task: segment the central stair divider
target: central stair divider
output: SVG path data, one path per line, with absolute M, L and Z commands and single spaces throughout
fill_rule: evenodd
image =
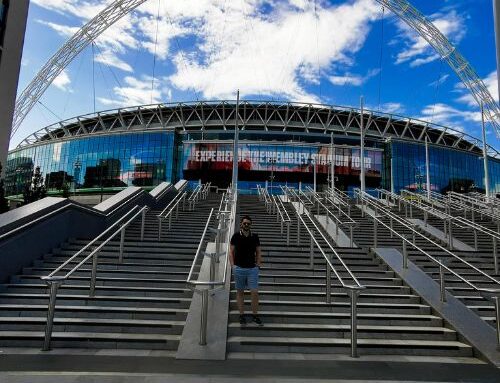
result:
M 176 356 L 176 359 L 226 360 L 227 333 L 231 271 L 229 264 L 230 239 L 234 232 L 236 217 L 237 197 L 229 187 L 223 195 L 217 213 L 216 211 L 217 224 L 215 228 L 209 228 L 214 212 L 213 208 L 208 218 L 186 282 L 188 287 L 195 292 L 193 296 Z M 208 242 L 207 235 L 210 231 L 215 233 L 215 242 Z M 196 267 L 201 261 L 201 266 L 196 281 L 193 275 Z M 222 255 L 223 261 L 219 261 Z

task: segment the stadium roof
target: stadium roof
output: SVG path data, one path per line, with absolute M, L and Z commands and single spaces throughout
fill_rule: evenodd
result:
M 74 117 L 40 129 L 23 140 L 16 149 L 47 142 L 86 136 L 136 131 L 173 129 L 183 131 L 234 130 L 235 122 L 235 101 L 201 101 L 195 102 L 145 105 L 115 109 Z M 239 125 L 241 130 L 319 133 L 351 136 L 360 134 L 361 112 L 356 108 L 305 103 L 266 101 L 249 101 L 240 102 L 239 113 Z M 385 140 L 390 138 L 422 142 L 427 138 L 429 143 L 476 153 L 482 156 L 482 141 L 458 130 L 409 117 L 364 110 L 364 124 L 366 136 Z M 488 154 L 495 158 L 500 158 L 500 153 L 488 145 Z

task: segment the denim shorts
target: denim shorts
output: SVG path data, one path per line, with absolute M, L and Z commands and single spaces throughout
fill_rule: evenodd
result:
M 257 266 L 252 268 L 243 268 L 235 265 L 233 269 L 234 278 L 235 282 L 235 286 L 237 290 L 246 290 L 244 289 L 256 290 L 258 287 L 259 273 L 259 269 Z

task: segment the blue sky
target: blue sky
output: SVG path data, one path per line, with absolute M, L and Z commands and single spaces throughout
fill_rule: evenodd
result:
M 475 137 L 481 137 L 480 110 L 452 71 L 417 34 L 374 0 L 325 1 L 317 0 L 150 0 L 103 33 L 93 47 L 88 47 L 66 68 L 27 117 L 11 143 L 11 148 L 32 132 L 66 118 L 101 110 L 160 102 L 233 99 L 239 87 L 243 99 L 313 102 L 346 106 L 359 106 L 359 96 L 363 94 L 368 108 L 422 119 L 461 130 Z M 498 100 L 492 6 L 492 0 L 413 0 L 412 4 L 431 20 L 458 48 L 488 87 L 493 97 Z M 31 0 L 19 87 L 21 92 L 42 66 L 74 32 L 112 0 Z M 489 126 L 488 142 L 499 150 L 500 144 Z

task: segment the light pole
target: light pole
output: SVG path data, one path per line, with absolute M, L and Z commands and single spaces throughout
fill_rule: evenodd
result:
M 362 95 L 360 98 L 360 112 L 361 110 L 360 119 L 361 142 L 360 149 L 360 182 L 361 190 L 364 194 L 365 190 L 365 177 L 364 154 L 364 138 L 365 134 L 364 129 L 364 99 Z
M 489 201 L 490 194 L 489 189 L 489 178 L 488 159 L 487 152 L 486 133 L 485 128 L 484 111 L 483 104 L 481 101 L 481 109 L 482 125 L 483 147 L 483 162 L 485 177 L 484 175 L 485 191 L 487 200 Z
M 333 131 L 331 134 L 330 150 L 331 158 L 331 165 L 330 163 L 331 169 L 331 181 L 330 179 L 332 191 L 333 192 L 335 188 L 335 165 L 336 151 L 334 146 L 333 137 Z
M 276 159 L 274 158 L 270 158 L 268 161 L 271 165 L 270 186 L 271 192 L 272 195 L 273 191 L 273 182 L 275 177 L 274 176 L 274 164 L 276 163 Z
M 238 174 L 238 157 L 239 131 L 238 127 L 239 117 L 239 90 L 237 90 L 237 95 L 235 115 L 235 128 L 234 135 L 233 154 L 233 158 L 232 181 L 232 185 L 233 195 L 236 195 L 237 190 Z
M 425 140 L 425 145 L 426 165 L 426 181 L 427 197 L 429 201 L 431 196 L 431 191 L 430 172 L 430 167 L 429 152 L 428 139 L 426 135 Z

